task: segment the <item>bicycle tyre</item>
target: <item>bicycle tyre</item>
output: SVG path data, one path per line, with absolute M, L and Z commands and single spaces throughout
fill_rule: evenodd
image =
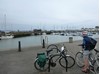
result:
M 84 64 L 83 61 L 84 63 L 83 58 L 83 53 L 81 52 L 77 52 L 75 56 L 75 60 L 77 65 L 81 68 L 85 65 Z
M 74 58 L 69 55 L 66 55 L 66 58 L 68 63 L 67 68 L 70 68 L 74 66 L 75 65 L 75 61 Z M 66 65 L 63 57 L 61 58 L 60 58 L 59 62 L 62 67 L 66 68 Z
M 34 66 L 37 70 L 42 71 L 46 71 L 48 68 L 48 63 L 45 64 L 45 68 L 40 68 L 37 62 L 38 58 L 37 57 L 34 63 Z

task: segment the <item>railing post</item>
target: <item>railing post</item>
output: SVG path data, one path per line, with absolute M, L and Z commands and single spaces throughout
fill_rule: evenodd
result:
M 45 36 L 45 44 L 49 45 L 48 44 L 48 38 L 49 37 Z
M 21 52 L 21 43 L 22 42 L 18 41 L 18 51 Z

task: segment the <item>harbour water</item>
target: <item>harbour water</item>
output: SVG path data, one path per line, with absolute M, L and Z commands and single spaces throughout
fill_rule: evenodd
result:
M 38 36 L 30 36 L 26 37 L 16 38 L 4 40 L 0 40 L 0 51 L 8 50 L 13 49 L 17 49 L 18 47 L 18 41 L 22 42 L 21 43 L 21 46 L 22 48 L 27 47 L 38 46 L 42 46 L 42 42 L 44 38 L 46 45 L 57 43 L 64 42 L 68 42 L 69 41 L 69 37 L 73 37 L 73 41 L 82 40 L 82 37 L 80 36 L 68 36 L 54 35 L 40 35 Z M 91 37 L 95 38 L 99 38 L 99 35 L 94 35 Z

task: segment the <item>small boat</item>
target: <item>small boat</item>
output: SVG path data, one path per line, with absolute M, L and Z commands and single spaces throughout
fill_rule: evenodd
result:
M 4 34 L 6 35 L 2 35 L 0 36 L 0 40 L 5 39 L 9 39 L 14 38 L 14 36 L 10 34 Z
M 9 39 L 14 38 L 14 35 L 13 35 L 9 33 L 3 32 L 5 33 L 0 35 L 0 40 L 5 39 Z M 4 16 L 5 20 L 5 25 L 4 23 L 5 27 L 5 32 L 6 30 L 6 13 Z
M 93 36 L 93 34 L 89 32 L 88 35 L 89 36 Z

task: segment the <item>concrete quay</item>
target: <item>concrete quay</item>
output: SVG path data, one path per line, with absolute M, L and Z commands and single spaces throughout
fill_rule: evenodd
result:
M 37 55 L 37 53 L 41 52 L 45 52 L 46 48 L 42 48 L 42 46 L 36 46 L 38 47 L 34 47 L 22 48 L 22 51 L 20 52 L 18 52 L 18 49 L 14 50 L 2 51 L 0 51 L 0 74 L 86 74 L 82 72 L 81 69 L 82 68 L 80 68 L 75 64 L 72 68 L 68 69 L 67 73 L 66 70 L 59 65 L 55 66 L 57 67 L 51 68 L 51 71 L 50 72 L 46 71 L 47 72 L 41 72 L 35 69 L 34 65 L 34 61 Z M 63 43 L 66 47 L 68 51 L 68 55 L 69 54 L 73 57 L 75 58 L 75 54 L 82 49 L 80 48 L 82 47 L 76 46 L 82 42 L 83 41 L 76 41 L 72 43 L 71 43 L 66 42 L 57 44 L 58 47 L 60 48 Z M 99 42 L 97 45 L 97 49 L 99 49 Z M 99 39 L 96 40 L 99 41 Z M 90 74 L 92 74 L 91 72 Z

